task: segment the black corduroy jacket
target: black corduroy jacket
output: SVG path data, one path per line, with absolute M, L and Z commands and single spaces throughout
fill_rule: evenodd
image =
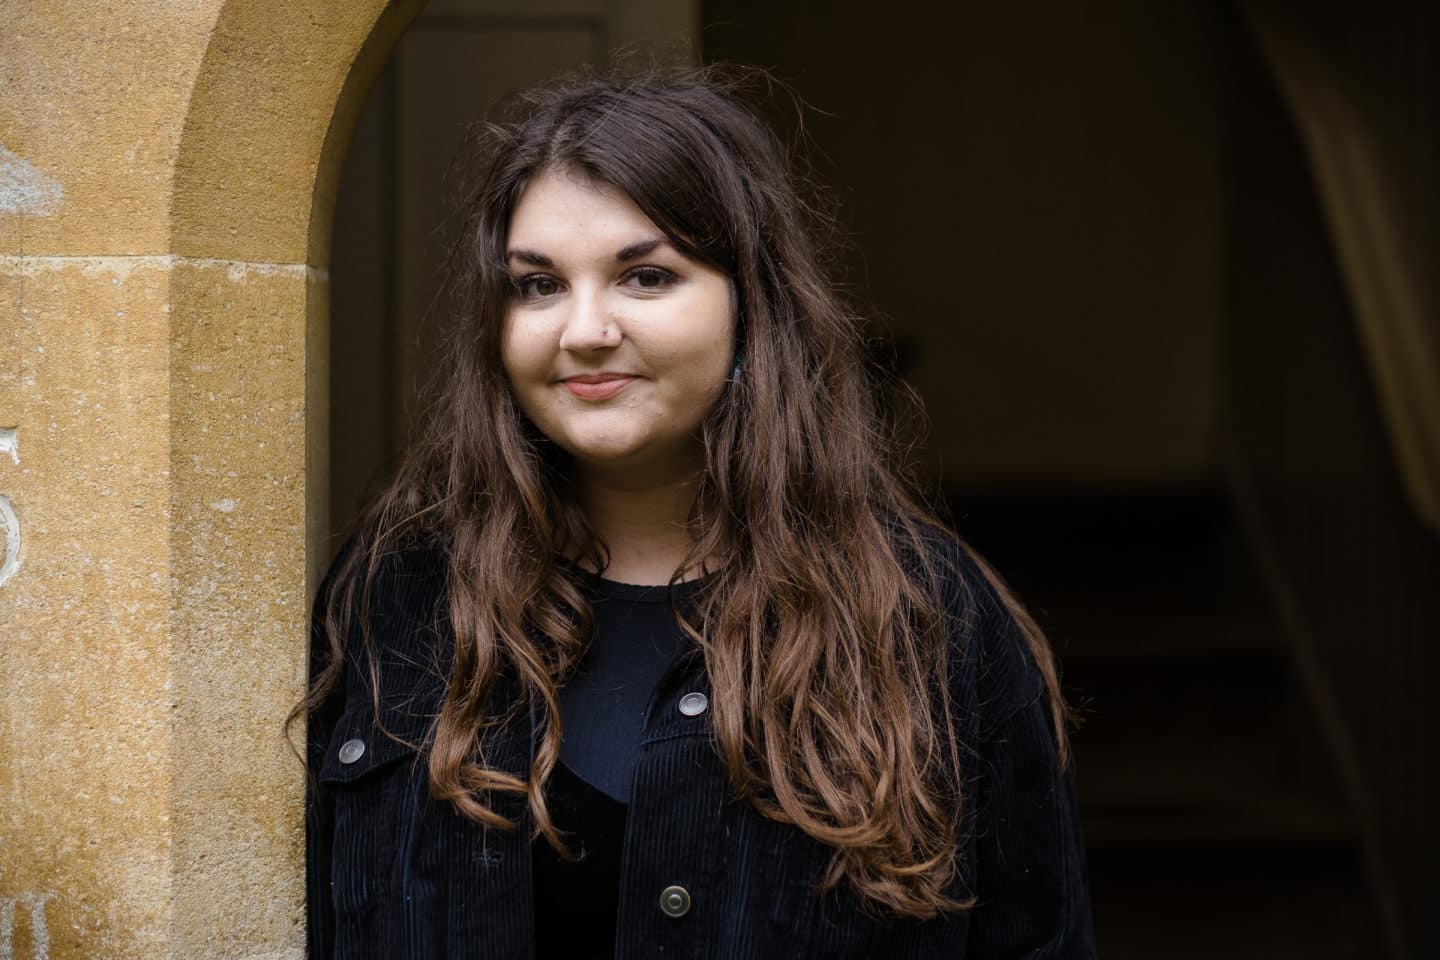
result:
M 1017 627 L 972 561 L 950 542 L 961 583 L 953 584 L 952 705 L 965 748 L 965 840 L 953 896 L 978 898 L 975 908 L 929 920 L 874 917 L 845 885 L 824 894 L 815 892 L 829 849 L 799 829 L 763 818 L 734 797 L 712 737 L 709 712 L 678 708 L 686 693 L 710 693 L 702 657 L 693 652 L 678 659 L 655 689 L 647 714 L 625 834 L 615 959 L 776 960 L 780 958 L 968 958 L 1088 958 L 1094 955 L 1086 872 L 1072 777 L 1060 769 L 1043 680 Z M 529 814 L 520 798 L 498 797 L 496 808 L 522 825 L 513 831 L 481 827 L 429 793 L 423 743 L 442 700 L 453 638 L 445 610 L 447 561 L 439 551 L 414 550 L 387 557 L 372 591 L 371 636 L 379 667 L 383 726 L 419 750 L 378 730 L 361 644 L 351 638 L 344 683 L 311 718 L 307 737 L 313 782 L 306 801 L 309 955 L 316 960 L 531 960 L 534 954 Z M 486 742 L 486 762 L 523 776 L 529 770 L 534 717 L 521 715 Z M 312 670 L 325 647 L 318 616 L 313 634 Z M 497 704 L 519 693 L 512 680 L 497 685 Z

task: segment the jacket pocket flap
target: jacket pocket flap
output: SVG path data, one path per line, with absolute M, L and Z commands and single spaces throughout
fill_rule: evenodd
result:
M 357 781 L 375 771 L 407 758 L 417 758 L 420 741 L 426 736 L 428 724 L 412 723 L 395 723 L 393 717 L 386 717 L 386 733 L 376 724 L 372 706 L 367 703 L 346 711 L 337 726 L 325 754 L 319 774 L 321 784 L 343 784 Z

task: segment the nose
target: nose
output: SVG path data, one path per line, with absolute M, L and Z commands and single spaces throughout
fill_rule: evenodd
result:
M 559 345 L 562 350 L 584 353 L 612 348 L 620 344 L 622 336 L 618 319 L 610 315 L 602 298 L 594 293 L 586 293 L 577 290 L 568 300 Z

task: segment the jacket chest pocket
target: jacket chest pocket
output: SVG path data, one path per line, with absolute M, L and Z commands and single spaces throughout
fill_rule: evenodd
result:
M 369 704 L 343 716 L 325 756 L 318 778 L 321 789 L 330 792 L 334 801 L 330 873 L 331 899 L 337 914 L 357 913 L 384 899 L 396 874 L 397 858 L 414 822 L 415 778 L 425 776 L 416 747 L 393 739 L 375 727 Z

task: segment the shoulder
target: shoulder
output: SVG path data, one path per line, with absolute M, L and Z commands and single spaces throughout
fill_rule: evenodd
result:
M 437 542 L 416 543 L 383 551 L 375 562 L 373 575 L 368 574 L 369 558 L 359 554 L 363 548 L 358 535 L 352 535 L 342 545 L 328 564 L 316 593 L 314 608 L 317 614 L 323 611 L 337 589 L 351 589 L 347 612 L 353 613 L 363 608 L 369 617 L 377 619 L 407 618 L 421 612 L 429 612 L 444 593 L 448 583 L 449 557 L 443 546 Z M 343 574 L 348 583 L 339 583 Z
M 1032 641 L 1045 642 L 998 571 L 981 554 L 953 532 L 937 525 L 923 526 L 924 553 L 938 582 L 944 627 L 948 634 L 954 692 L 970 705 L 982 735 L 987 734 L 1017 712 L 1046 696 L 1046 682 L 1032 649 Z
M 330 562 L 315 595 L 312 623 L 316 642 L 325 643 L 326 611 L 333 605 L 338 627 L 345 631 L 343 646 L 348 666 L 357 667 L 373 659 L 375 666 L 412 665 L 421 658 L 434 663 L 448 651 L 438 640 L 448 635 L 449 554 L 439 543 L 418 543 L 384 551 L 375 561 L 373 575 L 358 536 L 351 536 Z

